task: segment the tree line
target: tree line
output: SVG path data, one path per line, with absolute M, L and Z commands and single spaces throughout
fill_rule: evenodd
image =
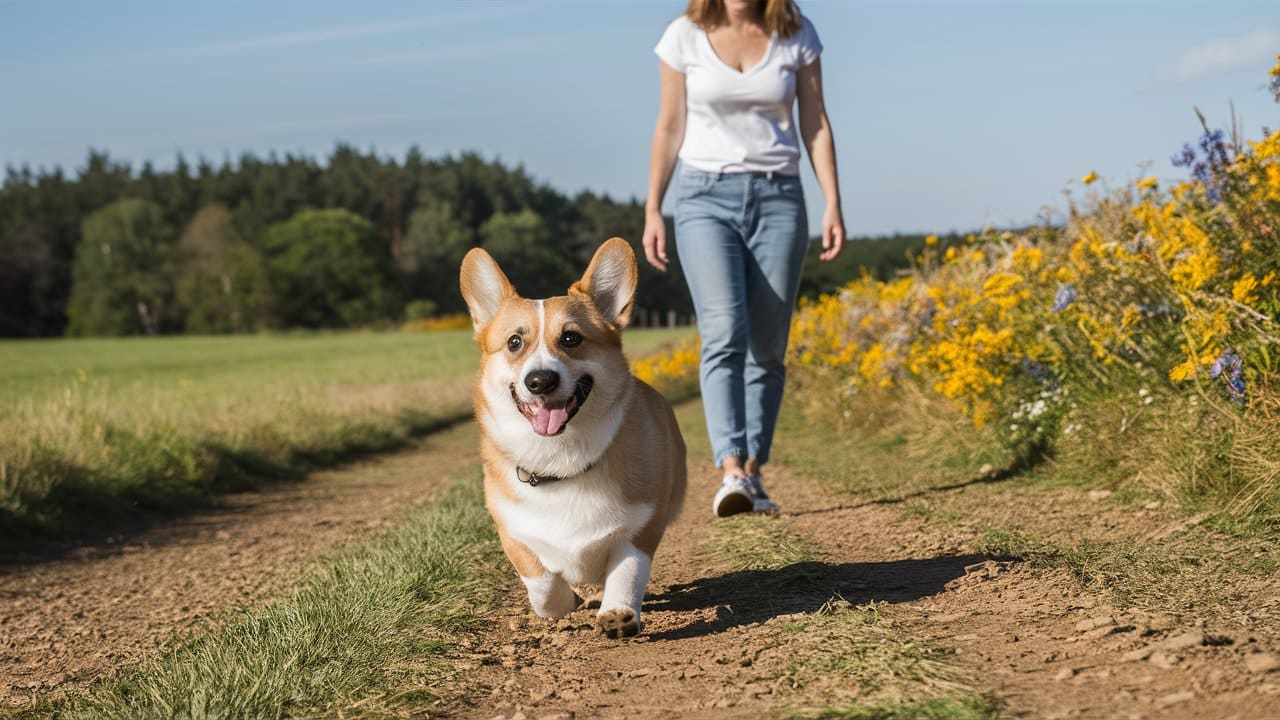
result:
M 252 332 L 277 329 L 381 326 L 465 309 L 457 289 L 457 271 L 465 251 L 481 245 L 499 259 L 520 291 L 529 296 L 558 295 L 579 275 L 598 243 L 612 236 L 626 237 L 638 251 L 643 222 L 642 204 L 587 192 L 571 197 L 531 178 L 522 167 L 509 167 L 470 153 L 427 160 L 415 147 L 401 160 L 339 144 L 324 162 L 301 155 L 242 156 L 216 165 L 203 159 L 192 165 L 179 155 L 172 169 L 136 168 L 93 150 L 77 173 L 8 167 L 0 195 L 0 335 L 9 337 Z M 906 265 L 907 250 L 923 242 L 920 236 L 902 236 L 855 244 L 837 264 L 808 263 L 804 291 L 830 291 L 867 268 L 880 277 Z M 691 305 L 678 262 L 665 274 L 642 268 L 636 302 L 646 313 L 690 315 Z

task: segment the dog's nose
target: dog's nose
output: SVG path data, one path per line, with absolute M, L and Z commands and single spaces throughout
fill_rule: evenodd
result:
M 538 395 L 548 394 L 556 389 L 559 383 L 559 376 L 557 372 L 549 370 L 535 370 L 526 375 L 524 383 L 531 392 Z

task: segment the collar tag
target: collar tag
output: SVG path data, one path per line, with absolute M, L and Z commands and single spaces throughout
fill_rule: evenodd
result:
M 547 475 L 539 475 L 516 465 L 516 470 L 517 480 L 532 487 L 536 487 L 540 484 L 560 481 L 570 478 L 565 478 Z M 578 474 L 570 477 L 576 477 L 585 473 L 593 467 L 595 463 L 593 462 L 583 469 Z

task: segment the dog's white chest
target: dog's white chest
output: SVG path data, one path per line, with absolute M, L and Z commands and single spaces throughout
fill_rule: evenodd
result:
M 578 477 L 519 489 L 520 502 L 501 501 L 496 508 L 507 534 L 530 548 L 549 571 L 562 575 L 570 583 L 603 583 L 610 553 L 622 544 L 627 543 L 648 523 L 654 511 L 652 504 L 629 502 L 614 488 L 593 482 L 590 472 Z

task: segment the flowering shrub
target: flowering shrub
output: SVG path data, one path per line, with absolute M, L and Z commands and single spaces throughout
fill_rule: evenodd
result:
M 429 332 L 433 331 L 462 329 L 471 327 L 471 319 L 466 313 L 456 313 L 423 318 L 407 322 L 402 326 L 402 330 L 408 332 Z
M 683 341 L 666 351 L 652 354 L 632 362 L 632 372 L 639 379 L 672 396 L 696 393 L 696 379 L 698 374 L 700 351 L 700 339 L 695 336 Z
M 1177 385 L 1205 379 L 1217 397 L 1247 404 L 1250 380 L 1275 369 L 1276 318 L 1280 311 L 1280 131 L 1248 144 L 1229 142 L 1221 131 L 1207 129 L 1195 145 L 1187 144 L 1172 158 L 1173 166 L 1190 170 L 1191 178 L 1165 190 L 1157 176 L 1148 176 L 1115 192 L 1090 191 L 1087 208 L 1071 205 L 1064 228 L 1040 228 L 1017 235 L 988 233 L 966 248 L 949 248 L 940 258 L 931 245 L 909 276 L 884 283 L 862 277 L 838 293 L 802 304 L 792 331 L 793 362 L 842 369 L 851 385 L 887 385 L 911 378 L 940 396 L 959 403 L 979 426 L 998 419 L 1005 434 L 1044 414 L 1037 403 L 1076 391 L 1125 388 L 1153 368 Z M 1273 72 L 1273 88 L 1280 88 L 1280 63 Z M 1081 179 L 1087 187 L 1098 180 L 1092 171 Z

